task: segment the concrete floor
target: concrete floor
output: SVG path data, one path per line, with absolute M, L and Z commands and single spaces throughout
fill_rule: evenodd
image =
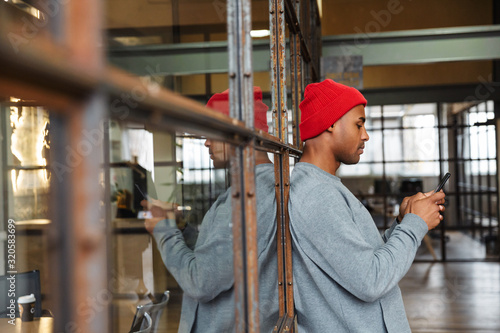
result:
M 413 333 L 484 332 L 500 332 L 500 263 L 469 262 L 461 263 L 415 263 L 400 284 L 402 291 L 407 314 Z
M 487 333 L 500 332 L 500 262 L 456 262 L 442 263 L 437 261 L 432 263 L 426 262 L 415 262 L 400 284 L 402 291 L 407 314 L 413 333 L 467 333 Z M 487 257 L 484 245 L 468 236 L 458 232 L 446 232 L 449 239 L 446 243 L 447 259 L 482 260 Z M 177 332 L 180 315 L 182 292 L 178 290 L 171 290 L 171 299 L 161 319 L 158 332 L 165 333 Z M 117 311 L 114 320 L 116 324 L 114 332 L 125 332 L 129 329 L 135 307 L 125 300 L 115 303 Z M 417 252 L 417 260 L 432 260 L 432 255 L 423 244 Z M 432 245 L 439 260 L 441 258 L 440 239 L 432 237 Z

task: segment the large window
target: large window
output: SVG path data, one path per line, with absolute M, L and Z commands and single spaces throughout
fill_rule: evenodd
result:
M 358 165 L 340 169 L 341 174 L 345 176 L 384 176 L 393 177 L 436 176 L 440 173 L 437 161 L 439 157 L 437 113 L 437 104 L 407 104 L 401 105 L 367 106 L 366 110 L 367 122 L 366 126 L 370 139 L 367 144 L 368 148 Z
M 390 224 L 399 210 L 399 204 L 404 197 L 419 191 L 431 191 L 437 184 L 440 176 L 449 171 L 453 174 L 445 189 L 447 196 L 447 208 L 445 214 L 445 221 L 440 228 L 431 232 L 417 254 L 417 260 L 494 260 L 498 258 L 494 251 L 498 228 L 496 168 L 497 164 L 496 143 L 496 132 L 492 101 L 479 101 L 475 103 L 440 104 L 435 103 L 370 106 L 366 108 L 367 130 L 370 137 L 359 164 L 339 168 L 339 174 L 345 183 L 362 201 L 372 213 L 377 226 L 383 231 Z

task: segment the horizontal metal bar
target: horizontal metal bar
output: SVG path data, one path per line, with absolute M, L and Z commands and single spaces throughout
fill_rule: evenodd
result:
M 97 72 L 77 66 L 72 66 L 68 61 L 68 55 L 63 49 L 59 48 L 42 38 L 34 40 L 18 49 L 14 48 L 6 37 L 7 33 L 0 30 L 0 72 L 0 86 L 3 94 L 16 96 L 20 91 L 29 93 L 28 97 L 36 96 L 43 102 L 47 101 L 62 108 L 67 104 L 66 97 L 77 98 L 82 98 L 88 95 L 98 84 Z M 38 90 L 38 94 L 31 93 L 34 89 Z
M 470 162 L 491 161 L 495 161 L 496 159 L 495 157 L 491 157 L 489 158 L 474 159 L 470 158 L 449 158 L 437 159 L 415 160 L 387 160 L 381 161 L 383 160 L 377 161 L 360 161 L 359 164 L 392 164 L 397 163 L 401 164 L 408 163 L 427 163 L 450 162 Z
M 281 142 L 278 138 L 272 135 L 259 130 L 257 130 L 255 135 L 256 143 L 256 149 L 263 148 L 267 149 L 274 153 L 279 153 L 284 151 L 288 151 L 291 156 L 298 157 L 302 156 L 302 151 L 295 146 Z
M 322 50 L 323 56 L 352 54 L 353 55 L 363 55 L 363 66 L 430 63 L 435 62 L 488 60 L 500 58 L 500 26 L 476 26 L 474 27 L 428 29 L 378 33 L 326 36 L 322 37 Z M 112 47 L 109 51 L 109 58 L 111 63 L 138 75 L 184 75 L 210 73 L 228 73 L 227 42 L 205 42 L 203 43 L 192 43 L 119 47 Z M 270 66 L 269 40 L 253 40 L 253 64 L 255 72 L 268 71 Z
M 444 39 L 455 38 L 460 38 L 470 36 L 486 36 L 500 32 L 500 27 L 496 25 L 484 25 L 482 26 L 450 27 L 444 28 L 417 29 L 413 30 L 405 30 L 371 33 L 365 33 L 363 34 L 369 36 L 371 40 L 410 40 L 408 39 L 424 40 L 440 38 Z M 339 42 L 344 41 L 352 41 L 357 34 L 343 34 L 341 35 L 332 35 L 323 37 L 323 41 L 335 41 Z
M 425 103 L 440 102 L 468 102 L 490 100 L 500 101 L 500 89 L 498 89 L 498 83 L 487 82 L 487 78 L 478 77 L 479 83 L 475 84 L 443 85 L 412 87 L 382 88 L 372 89 L 365 89 L 361 91 L 367 100 L 370 106 L 376 105 L 399 104 Z
M 497 188 L 490 188 L 485 190 L 477 191 L 462 191 L 458 192 L 452 191 L 446 191 L 446 195 L 449 199 L 451 197 L 458 196 L 463 197 L 467 195 L 475 195 L 473 196 L 482 195 L 497 195 Z M 354 196 L 361 198 L 380 198 L 392 196 L 398 196 L 403 193 L 389 192 L 377 194 L 376 193 L 372 194 L 358 194 Z M 382 177 L 372 177 L 370 178 L 380 178 Z M 344 179 L 349 179 L 349 177 L 344 177 Z M 408 178 L 406 177 L 399 177 L 402 178 Z M 359 179 L 358 175 L 356 179 Z M 410 178 L 415 178 L 414 176 Z
M 363 66 L 431 63 L 438 62 L 483 60 L 500 59 L 500 26 L 477 26 L 472 27 L 428 29 L 377 33 L 361 33 L 355 34 L 323 37 L 323 56 L 363 55 Z
M 253 131 L 245 127 L 243 122 L 228 117 L 206 107 L 201 104 L 154 84 L 146 84 L 137 78 L 131 76 L 127 73 L 114 68 L 108 68 L 105 77 L 105 87 L 112 95 L 110 115 L 113 119 L 142 122 L 151 128 L 166 129 L 172 131 L 184 131 L 226 141 L 235 144 L 239 144 L 249 140 L 253 137 Z
M 160 45 L 153 45 L 126 47 L 114 47 L 109 50 L 108 54 L 110 62 L 115 65 L 137 75 L 186 75 L 208 73 L 228 73 L 228 60 L 227 42 L 205 42 L 203 43 L 191 43 Z M 266 40 L 254 40 L 252 43 L 252 62 L 254 72 L 270 71 L 270 60 L 269 42 Z

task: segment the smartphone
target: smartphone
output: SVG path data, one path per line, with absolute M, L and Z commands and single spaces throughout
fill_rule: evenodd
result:
M 145 200 L 149 201 L 149 199 L 148 195 L 144 193 L 141 189 L 138 184 L 135 184 L 136 187 L 139 192 L 143 197 Z
M 439 184 L 434 191 L 434 193 L 439 192 L 444 186 L 446 182 L 447 182 L 451 175 L 451 173 L 447 172 L 441 180 Z
M 149 219 L 153 218 L 153 217 L 150 211 L 139 211 L 137 217 L 139 219 Z
M 151 219 L 152 217 L 152 215 L 150 211 L 139 211 L 137 217 L 139 219 Z M 142 195 L 145 200 L 149 201 L 149 199 L 148 195 L 144 193 L 141 189 L 138 184 L 135 184 L 136 187 L 140 194 Z

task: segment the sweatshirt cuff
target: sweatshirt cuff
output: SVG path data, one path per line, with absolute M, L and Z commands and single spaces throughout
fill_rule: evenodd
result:
M 173 231 L 178 230 L 175 219 L 163 219 L 157 223 L 153 230 L 153 236 L 157 239 L 158 239 L 162 236 L 169 231 Z
M 413 231 L 418 238 L 420 240 L 424 238 L 428 231 L 428 227 L 424 220 L 422 218 L 415 214 L 411 213 L 406 213 L 401 223 L 399 224 L 401 227 L 408 228 Z

